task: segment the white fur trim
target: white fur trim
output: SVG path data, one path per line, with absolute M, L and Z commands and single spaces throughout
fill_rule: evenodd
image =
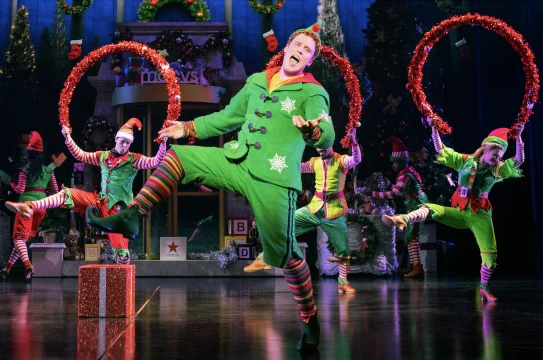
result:
M 133 135 L 123 131 L 118 131 L 116 135 L 116 138 L 123 138 L 131 141 L 132 143 L 134 139 Z
M 81 45 L 82 43 L 82 39 L 80 40 L 72 40 L 70 41 L 70 45 L 78 44 Z
M 263 38 L 265 38 L 269 36 L 274 34 L 274 33 L 273 29 L 269 31 L 264 33 L 263 35 L 262 33 Z

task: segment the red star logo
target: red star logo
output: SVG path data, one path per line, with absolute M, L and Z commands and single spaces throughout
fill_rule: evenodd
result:
M 175 245 L 173 241 L 172 240 L 172 244 L 171 245 L 167 245 L 170 249 L 169 253 L 174 252 L 176 252 L 177 254 L 176 248 L 180 246 L 179 245 Z

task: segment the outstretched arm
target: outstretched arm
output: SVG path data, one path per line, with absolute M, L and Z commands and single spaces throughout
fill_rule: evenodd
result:
M 435 151 L 439 154 L 445 146 L 444 145 L 441 140 L 439 133 L 432 123 L 432 118 L 430 117 L 426 117 L 425 120 L 428 125 L 432 128 L 432 135 L 431 135 L 433 142 Z
M 520 167 L 525 160 L 524 145 L 523 141 L 522 143 L 521 135 L 524 128 L 524 123 L 520 123 L 516 126 L 519 128 L 519 133 L 516 142 L 516 153 L 514 159 L 514 166 L 517 170 Z
M 362 156 L 361 152 L 356 136 L 356 128 L 351 128 L 348 134 L 351 138 L 351 156 L 347 155 L 344 156 L 344 162 L 343 160 L 342 170 L 345 172 L 353 168 L 357 165 L 362 161 Z
M 152 169 L 157 167 L 164 157 L 166 153 L 166 145 L 167 137 L 166 139 L 160 143 L 159 149 L 157 153 L 154 157 L 148 157 L 137 153 L 134 163 L 133 161 L 133 168 L 137 170 L 146 169 Z
M 100 157 L 102 153 L 101 151 L 95 152 L 86 152 L 79 148 L 75 143 L 71 137 L 70 131 L 67 127 L 63 126 L 62 129 L 62 133 L 65 138 L 65 142 L 70 152 L 75 159 L 79 161 L 97 166 L 100 166 Z
M 410 177 L 406 174 L 405 173 L 398 176 L 398 182 L 394 185 L 392 187 L 391 191 L 381 192 L 372 192 L 372 196 L 380 198 L 391 199 L 400 196 L 404 189 L 409 183 L 410 181 Z

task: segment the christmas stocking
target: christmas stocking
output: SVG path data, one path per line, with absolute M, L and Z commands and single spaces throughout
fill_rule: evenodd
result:
M 68 55 L 68 59 L 72 61 L 76 60 L 77 59 L 81 56 L 82 48 L 82 40 L 71 40 L 70 42 L 71 48 L 70 52 Z
M 273 29 L 262 35 L 265 40 L 266 40 L 267 44 L 267 50 L 271 53 L 275 52 L 276 51 L 278 46 L 278 42 L 273 30 Z
M 461 59 L 465 61 L 470 59 L 470 50 L 465 39 L 463 39 L 459 41 L 455 43 L 455 44 L 458 49 L 459 50 Z

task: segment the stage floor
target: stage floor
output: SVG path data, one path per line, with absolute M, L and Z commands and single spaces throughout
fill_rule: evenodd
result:
M 301 327 L 293 299 L 284 280 L 280 278 L 138 278 L 136 305 L 139 313 L 134 319 L 77 319 L 77 278 L 36 278 L 30 285 L 14 279 L 0 283 L 0 358 L 33 359 L 177 359 L 299 359 L 296 347 Z M 430 274 L 423 280 L 406 280 L 399 278 L 356 277 L 351 283 L 359 292 L 355 295 L 337 294 L 335 278 L 314 278 L 315 289 L 321 327 L 321 343 L 318 353 L 303 358 L 322 359 L 517 359 L 543 358 L 543 283 L 534 279 L 497 277 L 493 284 L 494 293 L 501 299 L 495 306 L 481 305 L 475 278 L 439 278 Z

